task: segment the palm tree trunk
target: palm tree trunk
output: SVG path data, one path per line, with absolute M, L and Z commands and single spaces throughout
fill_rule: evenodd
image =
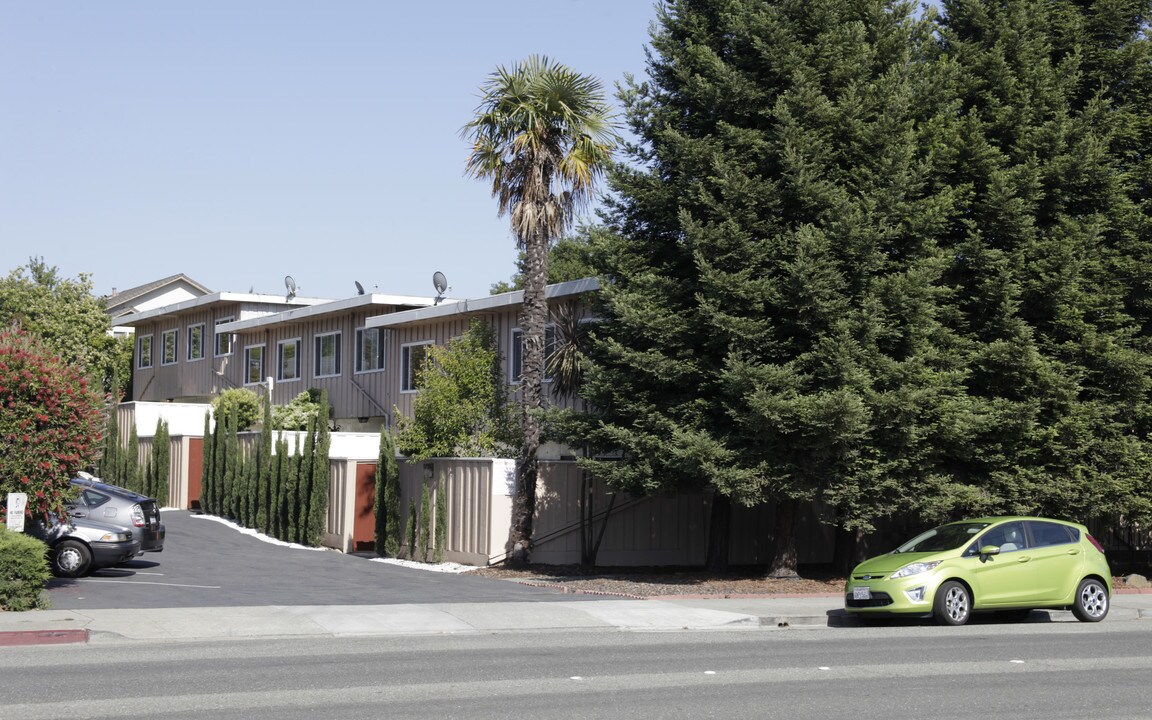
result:
M 521 386 L 522 398 L 522 440 L 517 467 L 516 493 L 513 501 L 512 522 L 510 537 L 511 552 L 510 564 L 521 565 L 529 563 L 535 511 L 538 474 L 538 453 L 541 433 L 539 413 L 542 406 L 542 389 L 545 355 L 545 329 L 548 313 L 546 297 L 547 259 L 548 239 L 541 232 L 525 241 L 524 298 L 521 316 L 523 351 Z

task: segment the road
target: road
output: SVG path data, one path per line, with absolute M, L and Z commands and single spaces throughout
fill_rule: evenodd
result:
M 422 637 L 270 640 L 178 643 L 133 643 L 6 648 L 0 655 L 0 716 L 19 720 L 141 717 L 276 720 L 327 718 L 778 718 L 1149 718 L 1152 713 L 1152 623 L 1107 623 L 1098 624 L 996 624 L 961 628 L 895 627 L 688 633 L 561 632 Z
M 476 577 L 419 571 L 326 550 L 292 548 L 263 541 L 214 520 L 179 511 L 167 511 L 161 516 L 168 532 L 163 553 L 148 553 L 122 566 L 99 571 L 82 579 L 54 579 L 48 584 L 53 609 L 241 607 L 271 605 L 373 605 L 450 602 L 476 602 L 573 601 L 582 597 L 558 595 L 555 591 Z

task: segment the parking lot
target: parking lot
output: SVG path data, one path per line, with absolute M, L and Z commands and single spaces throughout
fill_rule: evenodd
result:
M 220 607 L 275 605 L 372 605 L 414 603 L 549 601 L 562 600 L 570 602 L 581 597 L 486 578 L 413 569 L 325 550 L 295 548 L 269 543 L 216 521 L 184 511 L 167 511 L 161 516 L 168 532 L 163 553 L 147 553 L 126 564 L 77 579 L 54 579 L 48 584 L 53 609 Z

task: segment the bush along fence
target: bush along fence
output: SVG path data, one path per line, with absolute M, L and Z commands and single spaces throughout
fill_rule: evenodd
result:
M 438 482 L 429 477 L 425 477 L 419 494 L 413 493 L 409 500 L 406 514 L 407 520 L 405 537 L 407 541 L 405 546 L 399 548 L 400 520 L 398 487 L 393 506 L 381 505 L 379 501 L 390 497 L 387 488 L 387 480 L 378 481 L 378 502 L 376 510 L 378 521 L 382 508 L 387 519 L 384 524 L 388 534 L 385 538 L 385 548 L 394 541 L 397 545 L 397 552 L 387 554 L 394 557 L 405 556 L 411 560 L 426 562 L 441 562 L 446 545 L 448 516 L 446 481 L 443 475 Z M 379 533 L 376 547 L 381 545 Z M 395 539 L 390 536 L 393 532 L 397 533 Z M 379 482 L 385 483 L 383 490 Z
M 275 439 L 269 401 L 264 403 L 264 418 L 258 443 L 241 443 L 239 437 L 239 421 L 235 408 L 214 423 L 206 412 L 200 499 L 203 512 L 230 519 L 242 526 L 252 528 L 283 541 L 319 547 L 322 543 L 328 506 L 330 431 L 328 425 L 328 400 L 326 392 L 321 394 L 320 410 L 311 421 L 304 437 L 297 435 L 294 443 L 290 443 L 281 430 Z

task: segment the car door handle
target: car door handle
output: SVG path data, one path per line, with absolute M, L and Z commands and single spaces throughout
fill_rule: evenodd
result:
M 1024 563 L 1030 561 L 1030 556 L 1020 556 L 1016 559 L 1018 563 Z
M 82 512 L 74 512 L 76 511 L 68 513 L 70 516 L 76 518 L 85 518 L 86 514 Z
M 1069 549 L 1067 552 L 1068 555 L 1076 555 L 1080 553 L 1079 549 L 1077 548 L 1072 548 L 1074 549 Z

